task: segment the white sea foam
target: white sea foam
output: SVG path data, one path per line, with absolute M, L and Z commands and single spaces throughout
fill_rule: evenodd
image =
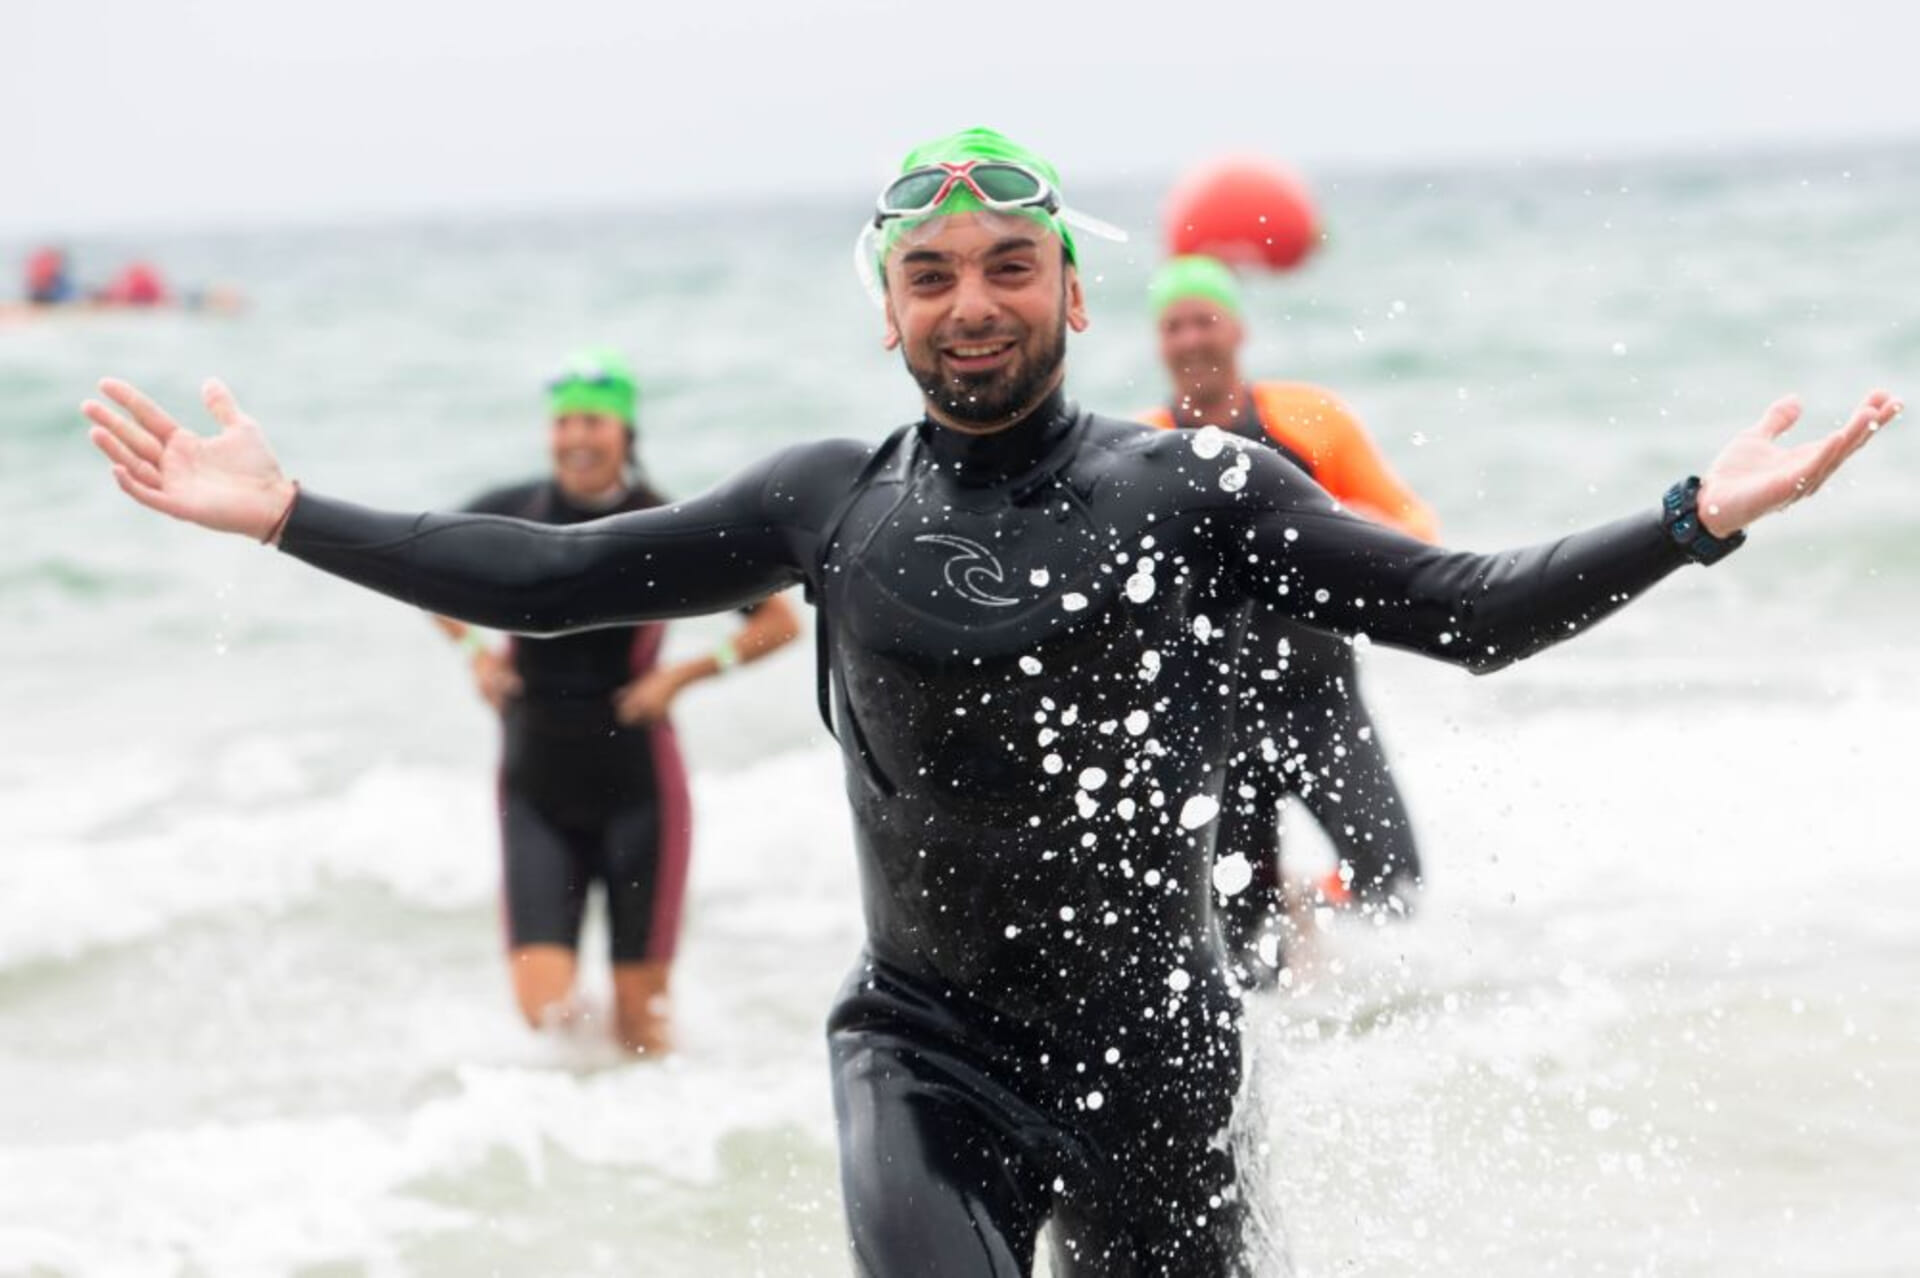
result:
M 249 805 L 194 803 L 170 820 L 151 786 L 138 790 L 139 807 L 153 810 L 138 822 L 111 826 L 106 834 L 75 831 L 59 809 L 28 817 L 46 831 L 21 854 L 0 859 L 0 968 L 51 958 L 69 958 L 97 947 L 150 938 L 185 920 L 237 910 L 281 910 L 337 881 L 368 881 L 429 909 L 466 905 L 492 894 L 498 863 L 483 851 L 497 845 L 483 779 L 388 765 L 368 773 L 338 793 L 288 797 L 281 777 Z M 41 796 L 27 795 L 28 812 L 41 807 Z M 223 759 L 215 767 L 240 766 Z

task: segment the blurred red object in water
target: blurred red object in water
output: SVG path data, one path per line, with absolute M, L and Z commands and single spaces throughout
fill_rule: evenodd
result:
M 157 306 L 167 303 L 169 299 L 163 280 L 156 268 L 145 262 L 134 262 L 117 274 L 102 296 L 102 300 L 111 304 L 129 306 Z
M 1210 254 L 1234 266 L 1289 270 L 1310 255 L 1320 240 L 1318 219 L 1307 191 L 1296 177 L 1270 161 L 1240 157 L 1219 160 L 1192 171 L 1175 185 L 1165 204 L 1166 243 L 1169 255 Z

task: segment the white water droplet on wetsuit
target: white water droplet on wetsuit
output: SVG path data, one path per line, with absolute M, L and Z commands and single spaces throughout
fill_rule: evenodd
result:
M 1147 710 L 1136 708 L 1127 715 L 1124 722 L 1125 729 L 1130 735 L 1139 736 L 1147 730 L 1150 722 L 1150 717 Z
M 1179 823 L 1185 829 L 1192 830 L 1201 827 L 1214 819 L 1218 812 L 1219 804 L 1217 800 L 1208 795 L 1195 795 L 1186 799 L 1179 814 Z
M 1213 872 L 1213 882 L 1216 889 L 1221 895 L 1230 897 L 1238 894 L 1250 884 L 1252 877 L 1252 865 L 1243 854 L 1234 853 L 1217 860 Z
M 1087 607 L 1088 601 L 1085 595 L 1078 592 L 1071 592 L 1063 596 L 1062 601 L 1063 609 L 1068 612 L 1077 612 Z
M 1206 425 L 1193 432 L 1191 442 L 1192 450 L 1196 456 L 1202 459 L 1211 459 L 1219 456 L 1226 446 L 1226 436 L 1217 426 Z
M 1019 662 L 1020 669 L 1027 675 L 1039 675 L 1042 671 L 1044 665 L 1036 658 L 1029 655 L 1020 657 Z
M 1080 774 L 1079 781 L 1081 788 L 1090 791 L 1099 789 L 1106 783 L 1108 776 L 1105 770 L 1098 767 L 1089 767 Z
M 1153 597 L 1156 588 L 1154 579 L 1149 573 L 1137 572 L 1128 578 L 1125 584 L 1125 592 L 1128 599 L 1135 603 L 1145 603 Z
M 1031 571 L 1029 575 L 1030 583 L 1036 587 L 1044 587 L 1050 583 L 1050 572 L 1044 568 L 1039 568 Z
M 1056 753 L 1050 753 L 1043 758 L 1042 763 L 1043 770 L 1050 775 L 1059 774 L 1064 769 L 1064 760 Z
M 1251 468 L 1251 457 L 1243 452 L 1237 458 L 1234 466 L 1222 473 L 1219 480 L 1219 486 L 1223 491 L 1236 492 L 1244 488 Z
M 1170 988 L 1177 992 L 1182 992 L 1190 987 L 1192 978 L 1186 970 L 1176 967 L 1168 974 L 1167 983 Z
M 1214 629 L 1209 617 L 1204 614 L 1200 614 L 1193 619 L 1192 626 L 1192 631 L 1197 640 L 1203 643 L 1208 642 L 1214 633 Z

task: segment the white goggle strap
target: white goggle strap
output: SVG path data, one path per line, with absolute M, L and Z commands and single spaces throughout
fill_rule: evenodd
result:
M 885 299 L 876 265 L 877 229 L 872 221 L 867 221 L 856 238 L 853 252 L 856 275 L 865 291 L 876 307 L 884 308 Z
M 1055 215 L 1067 226 L 1116 243 L 1126 243 L 1129 238 L 1127 232 L 1114 225 L 1062 205 Z

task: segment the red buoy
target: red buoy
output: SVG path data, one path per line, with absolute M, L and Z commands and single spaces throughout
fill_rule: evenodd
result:
M 1176 184 L 1165 204 L 1166 241 L 1169 255 L 1208 254 L 1236 266 L 1287 270 L 1303 261 L 1320 241 L 1318 218 L 1305 188 L 1295 176 L 1269 161 L 1242 157 L 1219 160 L 1193 171 Z
M 164 281 L 156 268 L 145 262 L 135 262 L 126 266 L 113 280 L 105 291 L 103 300 L 116 305 L 139 307 L 164 305 L 170 300 Z

